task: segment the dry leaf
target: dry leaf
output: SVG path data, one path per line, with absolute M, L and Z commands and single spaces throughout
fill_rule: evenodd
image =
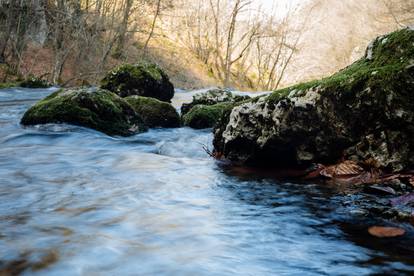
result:
M 396 206 L 401 205 L 403 206 L 411 203 L 414 202 L 414 193 L 410 193 L 396 198 L 391 199 L 390 201 L 392 206 Z
M 370 234 L 373 236 L 380 238 L 389 238 L 402 236 L 405 234 L 405 230 L 401 228 L 393 227 L 387 227 L 377 226 L 373 226 L 368 229 L 369 234 Z
M 355 162 L 351 161 L 345 161 L 341 163 L 340 164 L 327 167 L 321 171 L 320 175 L 330 178 L 334 178 L 344 176 L 350 176 L 357 175 L 361 174 L 364 170 Z

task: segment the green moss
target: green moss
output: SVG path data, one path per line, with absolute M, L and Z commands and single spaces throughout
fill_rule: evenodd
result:
M 15 87 L 19 87 L 20 85 L 20 83 L 18 82 L 7 82 L 5 83 L 0 83 L 0 89 L 3 89 Z
M 197 105 L 191 109 L 188 113 L 183 116 L 183 121 L 184 125 L 192 128 L 199 129 L 209 128 L 214 127 L 216 123 L 225 112 L 232 110 L 236 103 L 220 103 L 213 105 L 208 106 L 206 105 Z
M 53 123 L 66 123 L 88 127 L 100 131 L 109 135 L 116 135 L 127 136 L 146 129 L 140 117 L 127 102 L 113 93 L 102 89 L 92 89 L 80 88 L 82 89 L 60 90 L 53 93 L 30 108 L 24 115 L 21 121 L 22 125 L 29 125 Z
M 180 118 L 178 113 L 174 107 L 171 104 L 160 101 L 156 99 L 152 98 L 137 96 L 131 96 L 124 99 L 134 108 L 134 109 L 142 118 L 145 124 L 146 125 L 151 128 L 156 127 L 161 127 L 172 128 L 180 126 Z
M 354 92 L 361 89 L 361 85 L 368 87 L 371 85 L 378 85 L 389 86 L 395 75 L 414 63 L 414 31 L 407 28 L 376 39 L 368 48 L 365 56 L 356 62 L 333 75 L 322 79 L 296 85 L 276 91 L 268 97 L 269 101 L 275 103 L 286 97 L 293 91 L 297 91 L 295 95 L 300 95 L 310 89 L 317 87 L 326 92 Z
M 170 82 L 168 77 L 159 66 L 153 63 L 141 62 L 136 64 L 124 64 L 109 72 L 101 82 L 101 87 L 117 94 L 122 97 L 132 96 L 133 95 L 157 98 L 158 99 L 164 101 L 168 101 L 174 96 L 174 87 Z
M 234 95 L 230 90 L 224 89 L 212 89 L 205 92 L 194 95 L 191 103 L 184 103 L 181 108 L 181 114 L 184 115 L 190 111 L 194 106 L 199 105 L 214 105 L 219 103 L 230 102 L 234 102 L 232 103 L 243 101 L 251 98 L 248 96 Z

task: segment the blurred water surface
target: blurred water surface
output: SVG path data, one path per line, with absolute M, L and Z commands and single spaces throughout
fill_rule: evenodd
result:
M 379 241 L 367 236 L 365 228 L 339 219 L 341 215 L 336 211 L 339 203 L 332 191 L 319 185 L 286 183 L 264 177 L 239 175 L 214 161 L 203 151 L 203 146 L 211 147 L 212 136 L 210 130 L 172 129 L 159 129 L 127 138 L 115 138 L 84 128 L 67 125 L 51 125 L 23 128 L 18 123 L 26 109 L 54 90 L 6 89 L 0 91 L 0 274 L 77 275 L 326 275 L 365 275 L 379 273 L 394 273 L 409 274 L 413 269 L 412 243 L 410 237 L 396 241 Z M 178 92 L 173 102 L 177 105 L 191 99 L 192 92 Z

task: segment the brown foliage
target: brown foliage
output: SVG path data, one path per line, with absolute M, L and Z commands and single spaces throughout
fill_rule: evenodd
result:
M 404 235 L 406 231 L 405 230 L 401 228 L 391 227 L 373 226 L 368 229 L 369 234 L 370 234 L 373 236 L 380 238 L 389 238 L 402 236 Z

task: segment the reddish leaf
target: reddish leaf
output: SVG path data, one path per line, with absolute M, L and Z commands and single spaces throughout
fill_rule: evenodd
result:
M 380 238 L 389 238 L 402 236 L 405 234 L 405 230 L 401 228 L 391 227 L 373 226 L 368 229 L 369 234 L 370 234 L 373 236 Z
M 306 180 L 308 180 L 318 178 L 321 176 L 321 171 L 325 169 L 325 167 L 323 165 L 319 164 L 317 164 L 315 169 L 312 170 L 306 174 L 303 178 Z

